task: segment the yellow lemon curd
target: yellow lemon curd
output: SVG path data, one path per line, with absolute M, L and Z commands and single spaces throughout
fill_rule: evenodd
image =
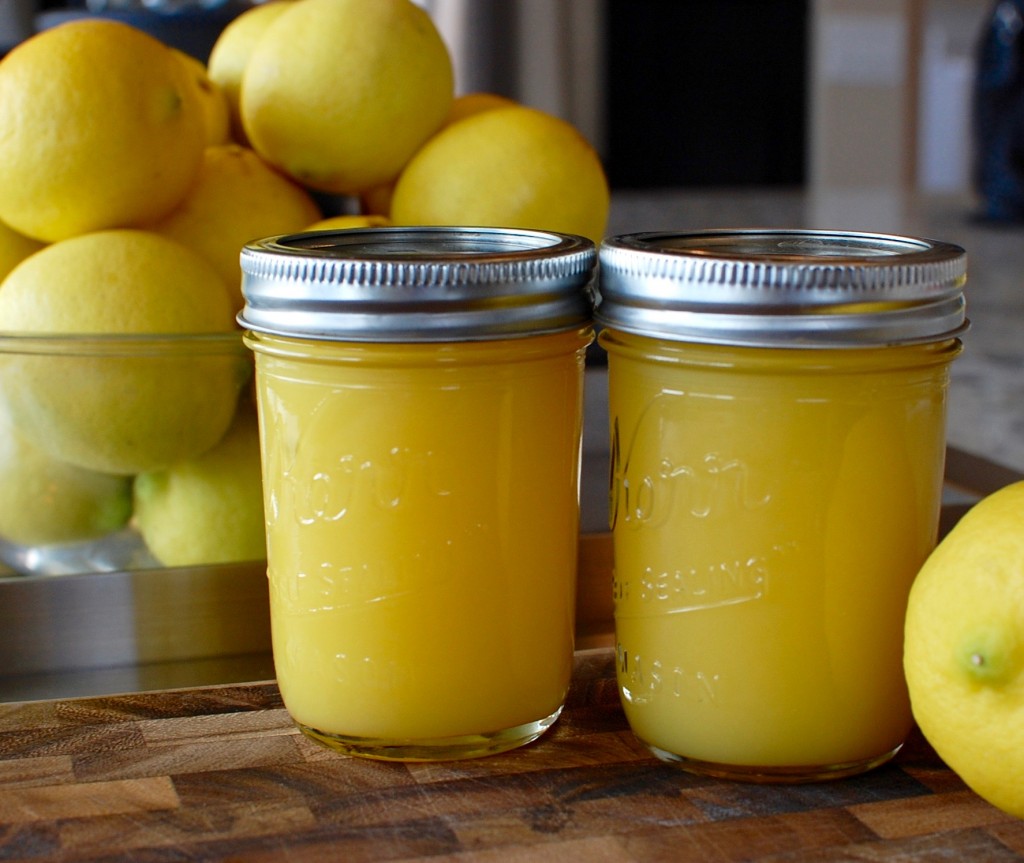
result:
M 407 758 L 466 757 L 509 748 L 536 737 L 557 717 L 569 684 L 573 647 L 583 355 L 593 332 L 586 330 L 516 339 L 445 344 L 361 344 L 300 341 L 258 334 L 246 336 L 256 353 L 258 397 L 262 427 L 272 632 L 276 672 L 286 707 L 299 725 L 326 744 L 362 755 Z
M 806 779 L 856 772 L 894 755 L 912 724 L 901 663 L 903 620 L 910 583 L 935 543 L 942 485 L 947 367 L 960 342 L 881 349 L 743 349 L 670 343 L 605 331 L 600 338 L 609 351 L 613 445 L 612 485 L 618 678 L 624 709 L 635 734 L 664 758 L 688 761 L 696 769 L 728 776 Z

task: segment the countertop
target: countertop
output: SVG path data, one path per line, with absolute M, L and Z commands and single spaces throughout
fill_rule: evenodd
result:
M 431 764 L 384 763 L 347 757 L 322 748 L 293 729 L 273 682 L 207 687 L 144 694 L 0 705 L 0 860 L 153 861 L 414 861 L 657 861 L 756 861 L 869 860 L 873 861 L 1016 860 L 1024 858 L 1024 822 L 998 811 L 965 787 L 920 737 L 912 738 L 893 762 L 861 777 L 808 785 L 754 785 L 696 777 L 655 759 L 629 733 L 619 703 L 610 648 L 578 652 L 572 686 L 563 716 L 543 738 L 519 750 L 479 760 Z
M 95 686 L 83 696 L 0 702 L 0 860 L 265 861 L 456 860 L 605 861 L 1024 860 L 1024 822 L 1001 813 L 971 792 L 916 735 L 892 764 L 860 777 L 816 785 L 760 786 L 698 778 L 654 759 L 631 737 L 619 704 L 610 644 L 607 536 L 581 536 L 581 580 L 576 671 L 566 710 L 545 738 L 514 752 L 469 762 L 410 765 L 352 759 L 325 750 L 293 729 L 272 679 L 262 618 L 242 642 L 250 654 L 233 655 L 218 642 L 177 677 L 179 663 L 137 664 L 145 651 L 133 642 L 123 649 L 137 665 L 119 667 L 120 652 L 91 668 L 68 671 L 60 686 Z M 971 262 L 968 301 L 973 327 L 952 373 L 944 530 L 978 497 L 1020 477 L 1024 467 L 1024 245 L 1021 227 L 973 223 L 962 201 L 921 202 L 898 229 L 964 244 Z M 815 227 L 807 196 L 797 191 L 620 193 L 614 201 L 610 233 L 694 227 Z M 600 423 L 594 423 L 585 453 L 593 463 L 595 530 L 600 530 L 606 451 Z M 217 571 L 224 584 L 244 583 L 252 609 L 264 608 L 265 579 L 257 567 Z M 36 697 L 24 679 L 8 681 L 7 699 Z M 126 680 L 158 691 L 104 696 Z M 21 611 L 52 615 L 60 603 L 32 601 Z M 20 593 L 49 590 L 51 584 L 29 578 L 15 585 Z M 117 573 L 107 580 L 135 596 L 137 583 Z M 588 393 L 601 414 L 600 380 Z M 197 574 L 183 571 L 175 584 L 191 585 Z

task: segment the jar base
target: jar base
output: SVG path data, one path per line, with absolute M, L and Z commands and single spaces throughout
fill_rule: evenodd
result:
M 396 739 L 354 736 L 325 732 L 297 723 L 299 730 L 308 737 L 328 748 L 347 755 L 379 760 L 421 762 L 474 759 L 500 753 L 526 745 L 543 735 L 556 722 L 562 710 L 560 706 L 556 711 L 542 719 L 494 732 L 438 738 L 404 738 Z
M 861 760 L 831 764 L 787 766 L 767 765 L 753 766 L 711 762 L 690 758 L 665 751 L 651 744 L 641 741 L 659 759 L 673 764 L 688 772 L 715 778 L 749 783 L 768 784 L 794 784 L 824 782 L 846 778 L 870 771 L 890 761 L 902 748 L 902 743 L 886 753 Z

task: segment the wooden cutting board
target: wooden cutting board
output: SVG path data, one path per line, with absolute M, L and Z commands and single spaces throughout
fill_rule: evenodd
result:
M 153 861 L 432 861 L 712 861 L 1007 861 L 1024 859 L 1024 824 L 985 803 L 948 770 L 919 736 L 912 739 L 895 762 L 861 777 L 814 785 L 760 786 L 695 777 L 652 758 L 629 733 L 618 701 L 611 650 L 601 648 L 578 653 L 571 695 L 561 719 L 543 739 L 516 751 L 475 761 L 409 765 L 348 758 L 321 748 L 295 731 L 271 682 L 120 696 L 0 705 L 0 860 Z

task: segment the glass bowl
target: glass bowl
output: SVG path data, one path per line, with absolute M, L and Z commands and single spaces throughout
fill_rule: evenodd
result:
M 133 521 L 133 484 L 139 475 L 160 471 L 211 449 L 224 437 L 240 407 L 251 399 L 252 360 L 238 330 L 230 333 L 150 335 L 47 335 L 0 333 L 0 564 L 11 574 L 67 574 L 159 567 Z

